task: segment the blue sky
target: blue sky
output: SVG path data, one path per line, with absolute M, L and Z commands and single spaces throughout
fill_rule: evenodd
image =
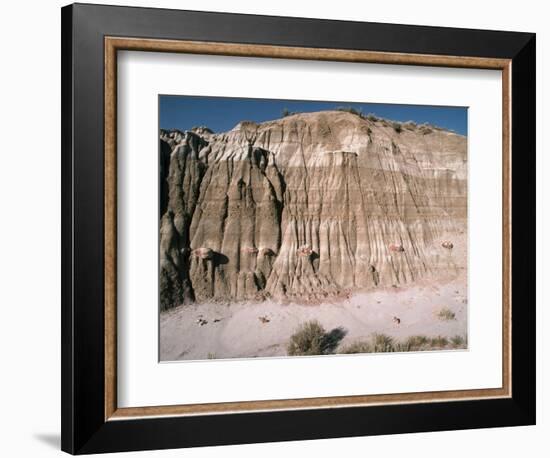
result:
M 344 106 L 359 109 L 365 114 L 372 113 L 380 117 L 398 121 L 414 121 L 418 123 L 428 123 L 452 130 L 463 135 L 467 135 L 467 108 L 463 107 L 360 103 L 287 100 L 238 98 L 190 96 L 159 95 L 159 119 L 160 127 L 164 129 L 171 129 L 188 130 L 195 126 L 207 126 L 215 132 L 223 132 L 231 129 L 239 122 L 243 120 L 261 122 L 280 118 L 284 109 L 294 112 L 310 112 L 333 109 Z

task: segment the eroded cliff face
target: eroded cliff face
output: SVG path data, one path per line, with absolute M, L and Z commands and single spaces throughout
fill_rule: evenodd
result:
M 427 276 L 455 274 L 460 267 L 451 247 L 442 245 L 466 232 L 467 196 L 467 143 L 465 137 L 447 131 L 404 124 L 399 132 L 385 121 L 373 122 L 348 112 L 325 111 L 293 115 L 260 124 L 242 122 L 229 132 L 214 134 L 206 129 L 184 132 L 160 131 L 161 154 L 160 296 L 163 309 L 195 301 L 261 299 L 268 297 L 280 300 L 317 301 L 332 295 L 348 294 L 358 289 L 405 284 Z

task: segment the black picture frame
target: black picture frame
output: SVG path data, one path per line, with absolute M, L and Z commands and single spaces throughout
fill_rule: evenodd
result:
M 525 425 L 535 424 L 536 413 L 535 402 L 535 252 L 535 34 L 524 33 L 279 17 L 79 4 L 62 8 L 62 404 L 62 450 L 77 454 L 340 437 Z M 402 53 L 511 59 L 512 228 L 512 394 L 511 398 L 383 405 L 228 414 L 105 420 L 104 227 L 104 40 L 107 36 L 254 44 Z

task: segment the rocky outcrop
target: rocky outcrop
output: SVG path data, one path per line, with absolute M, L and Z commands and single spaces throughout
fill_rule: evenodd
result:
M 372 121 L 352 113 L 336 111 L 292 115 L 260 124 L 242 122 L 229 132 L 215 134 L 204 127 L 185 132 L 160 131 L 160 217 L 160 296 L 163 309 L 193 301 L 259 299 L 269 297 L 294 300 L 317 300 L 363 288 L 404 284 L 429 275 L 438 276 L 452 273 L 459 267 L 453 256 L 452 236 L 465 233 L 467 208 L 467 138 L 444 130 L 408 125 L 398 129 L 384 120 Z

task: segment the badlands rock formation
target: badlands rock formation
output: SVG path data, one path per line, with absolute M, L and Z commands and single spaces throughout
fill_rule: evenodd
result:
M 459 267 L 453 254 L 452 239 L 465 233 L 467 208 L 467 142 L 465 137 L 444 130 L 411 124 L 394 125 L 384 120 L 371 120 L 343 110 L 291 115 L 280 119 L 259 124 L 243 121 L 228 132 L 215 134 L 205 127 L 184 132 L 160 130 L 160 149 L 160 294 L 162 309 L 196 301 L 262 299 L 270 297 L 277 300 L 318 301 L 328 296 L 348 294 L 361 289 L 410 283 L 423 277 L 455 274 Z

